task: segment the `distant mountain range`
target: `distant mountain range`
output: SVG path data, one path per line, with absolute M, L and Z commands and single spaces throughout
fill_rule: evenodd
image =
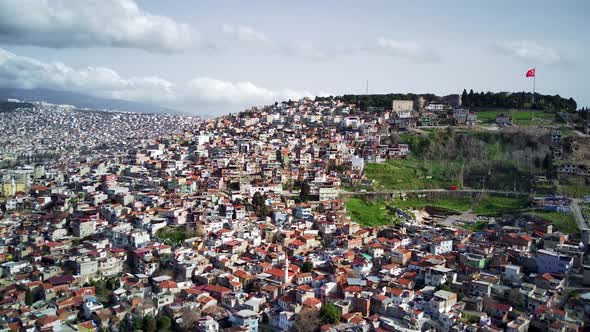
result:
M 73 105 L 80 108 L 101 109 L 132 112 L 153 113 L 171 113 L 178 114 L 183 113 L 182 111 L 149 104 L 124 100 L 101 98 L 79 93 L 67 91 L 62 91 L 47 89 L 28 89 L 0 88 L 0 100 L 5 100 L 11 98 L 29 102 L 38 101 L 43 101 L 54 104 L 66 104 Z

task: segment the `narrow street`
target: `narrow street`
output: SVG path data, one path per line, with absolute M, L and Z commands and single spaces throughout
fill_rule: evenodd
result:
M 589 228 L 588 224 L 583 215 L 581 209 L 579 205 L 579 199 L 573 199 L 571 205 L 573 214 L 574 214 L 579 229 L 581 230 L 585 228 Z

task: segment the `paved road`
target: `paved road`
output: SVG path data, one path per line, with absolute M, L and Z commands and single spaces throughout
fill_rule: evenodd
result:
M 459 189 L 455 190 L 441 189 L 423 189 L 419 190 L 393 190 L 371 191 L 366 191 L 350 192 L 341 190 L 340 194 L 344 196 L 363 195 L 388 194 L 396 194 L 423 193 L 448 192 L 475 193 L 487 193 L 505 195 L 524 195 L 528 196 L 530 193 L 519 192 L 509 191 L 491 190 L 487 189 Z
M 588 135 L 576 129 L 572 131 L 579 137 L 589 137 L 590 135 Z
M 571 204 L 572 210 L 579 228 L 581 230 L 585 228 L 590 228 L 582 213 L 581 209 L 579 205 L 579 199 L 573 199 Z

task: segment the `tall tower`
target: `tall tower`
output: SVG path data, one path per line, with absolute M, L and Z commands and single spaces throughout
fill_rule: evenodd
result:
M 289 263 L 288 254 L 286 250 L 285 253 L 285 258 L 284 275 L 284 282 L 286 286 L 289 282 L 289 276 L 288 271 Z

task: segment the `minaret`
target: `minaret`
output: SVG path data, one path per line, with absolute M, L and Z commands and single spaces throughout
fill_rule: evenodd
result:
M 285 259 L 284 276 L 284 281 L 285 285 L 288 285 L 289 276 L 288 271 L 289 263 L 288 254 L 286 250 L 285 253 Z

